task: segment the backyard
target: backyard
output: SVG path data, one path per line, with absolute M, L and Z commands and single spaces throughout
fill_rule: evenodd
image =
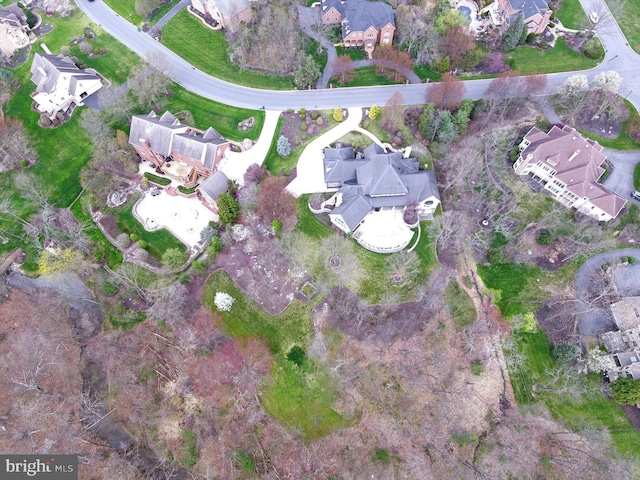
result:
M 519 333 L 514 335 L 513 345 L 504 349 L 508 362 L 511 381 L 518 404 L 523 405 L 543 404 L 555 418 L 565 423 L 568 427 L 578 431 L 591 428 L 608 430 L 617 450 L 623 455 L 638 455 L 640 451 L 640 433 L 634 429 L 620 408 L 602 393 L 602 375 L 594 374 L 580 377 L 576 388 L 584 393 L 577 396 L 554 390 L 550 373 L 557 364 L 551 353 L 551 345 L 543 330 L 532 333 Z M 516 315 L 536 311 L 544 298 L 548 297 L 548 289 L 560 290 L 572 281 L 581 261 L 575 260 L 555 272 L 548 272 L 534 265 L 505 263 L 488 266 L 478 265 L 478 272 L 487 288 L 491 291 L 496 304 L 507 320 Z
M 198 69 L 213 76 L 232 83 L 259 88 L 267 89 L 284 90 L 292 88 L 292 80 L 289 76 L 283 77 L 245 70 L 241 69 L 230 61 L 228 51 L 228 44 L 225 35 L 222 31 L 215 31 L 205 27 L 199 19 L 184 9 L 168 22 L 163 29 L 163 33 L 161 43 L 179 55 Z M 206 54 L 203 54 L 203 45 L 206 45 Z

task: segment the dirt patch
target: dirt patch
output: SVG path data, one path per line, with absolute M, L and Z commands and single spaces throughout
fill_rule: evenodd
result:
M 292 261 L 282 250 L 277 239 L 263 227 L 251 228 L 248 238 L 240 242 L 235 242 L 229 246 L 217 257 L 216 262 L 218 266 L 226 271 L 233 279 L 235 284 L 273 316 L 280 313 L 295 299 L 304 301 L 308 300 L 299 292 L 302 285 L 312 280 L 306 270 L 296 267 Z
M 411 336 L 422 329 L 435 312 L 427 312 L 423 302 L 413 302 L 396 305 L 380 305 L 367 307 L 349 290 L 343 287 L 335 287 L 329 294 L 324 301 L 313 310 L 313 319 L 316 324 L 316 315 L 323 315 L 325 321 L 328 326 L 336 328 L 359 340 L 390 342 Z
M 553 344 L 565 343 L 575 343 L 576 333 L 576 320 L 575 316 L 582 306 L 578 300 L 572 299 L 567 300 L 553 300 L 545 301 L 536 313 L 536 318 L 540 326 L 545 332 Z

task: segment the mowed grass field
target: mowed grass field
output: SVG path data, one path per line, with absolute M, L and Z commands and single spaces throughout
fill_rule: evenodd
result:
M 638 53 L 640 53 L 640 2 L 635 0 L 631 0 L 623 2 L 623 9 L 619 10 L 614 9 L 614 16 L 616 21 L 620 27 L 631 47 Z M 605 0 L 607 4 L 613 3 Z
M 229 60 L 227 40 L 223 32 L 212 30 L 203 25 L 201 21 L 186 10 L 182 10 L 164 26 L 161 43 L 197 68 L 208 74 L 231 83 L 257 88 L 279 90 L 292 89 L 292 77 L 283 77 L 243 70 Z
M 522 46 L 515 49 L 505 54 L 505 61 L 512 61 L 512 70 L 516 71 L 522 74 L 548 73 L 552 73 L 577 70 L 586 70 L 594 67 L 600 62 L 589 59 L 569 48 L 563 38 L 559 38 L 554 48 L 550 50 L 542 50 L 536 47 Z

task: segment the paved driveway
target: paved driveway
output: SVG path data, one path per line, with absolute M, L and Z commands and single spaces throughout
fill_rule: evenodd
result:
M 608 188 L 628 201 L 640 206 L 640 202 L 631 198 L 630 193 L 635 190 L 633 184 L 633 179 L 634 169 L 636 165 L 640 160 L 640 152 L 618 151 L 604 148 L 603 152 L 607 157 L 614 167 L 611 173 L 602 183 Z
M 323 149 L 358 127 L 362 117 L 362 108 L 348 108 L 348 117 L 341 123 L 314 140 L 306 147 L 300 156 L 297 165 L 297 177 L 287 186 L 287 190 L 296 197 L 308 193 L 316 193 L 328 191 L 324 178 L 323 155 Z
M 250 165 L 255 163 L 262 165 L 269 151 L 274 136 L 276 132 L 280 112 L 276 111 L 267 111 L 265 117 L 263 127 L 259 137 L 255 144 L 249 150 L 242 152 L 234 152 L 228 151 L 225 157 L 219 165 L 218 169 L 222 171 L 229 179 L 237 181 L 240 185 L 244 185 L 244 174 Z

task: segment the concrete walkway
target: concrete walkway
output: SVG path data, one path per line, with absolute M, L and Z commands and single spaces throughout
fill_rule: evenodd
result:
M 332 129 L 326 132 L 311 142 L 304 150 L 300 156 L 297 165 L 297 176 L 286 188 L 293 196 L 298 197 L 302 194 L 324 192 L 328 190 L 324 181 L 323 154 L 323 149 L 350 132 L 359 128 L 359 124 L 362 119 L 362 109 L 357 107 L 348 109 L 348 117 L 341 123 Z
M 186 7 L 191 4 L 191 0 L 181 0 L 154 25 L 157 29 L 160 29 L 178 13 L 181 9 Z
M 259 137 L 255 144 L 249 150 L 242 152 L 228 152 L 219 165 L 218 169 L 222 171 L 229 179 L 237 181 L 240 185 L 244 185 L 244 174 L 250 165 L 254 163 L 262 165 L 269 151 L 277 127 L 280 111 L 266 111 L 264 124 Z

